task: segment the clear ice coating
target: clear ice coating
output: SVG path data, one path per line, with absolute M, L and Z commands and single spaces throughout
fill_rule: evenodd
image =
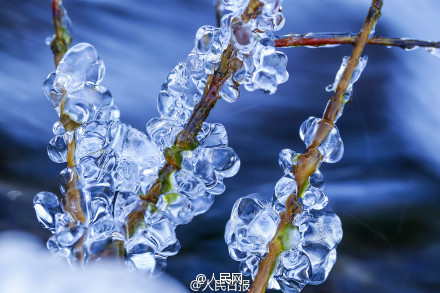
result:
M 347 102 L 351 99 L 353 86 L 354 84 L 359 78 L 363 71 L 366 66 L 368 60 L 368 56 L 363 56 L 362 58 L 361 56 L 351 78 L 350 82 L 345 93 L 344 94 L 344 100 L 345 104 Z M 334 83 L 326 87 L 326 91 L 328 92 L 335 91 L 340 80 L 347 65 L 348 59 L 349 61 L 349 56 L 345 56 L 343 59 L 341 66 L 336 75 L 336 77 Z
M 241 262 L 251 273 L 255 273 L 259 261 L 267 252 L 267 245 L 274 236 L 280 220 L 278 213 L 272 209 L 270 202 L 264 199 L 258 194 L 252 194 L 241 198 L 236 202 L 231 213 L 231 217 L 226 226 L 225 239 L 230 254 L 233 259 Z M 254 259 L 255 257 L 259 260 L 254 263 L 250 258 Z M 243 273 L 249 275 L 248 271 Z M 252 267 L 248 265 L 252 263 Z
M 342 238 L 341 222 L 337 215 L 331 212 L 323 210 L 329 201 L 323 190 L 323 174 L 318 170 L 310 176 L 309 183 L 302 192 L 298 193 L 295 177 L 292 171 L 297 162 L 298 154 L 289 149 L 283 149 L 279 155 L 279 164 L 285 174 L 275 185 L 272 202 L 269 202 L 259 194 L 252 194 L 238 199 L 235 204 L 225 230 L 225 241 L 228 246 L 230 257 L 240 262 L 239 269 L 245 275 L 255 278 L 261 261 L 268 251 L 268 244 L 273 238 L 280 242 L 282 248 L 277 260 L 273 273 L 268 282 L 268 289 L 276 289 L 285 292 L 299 292 L 308 284 L 319 284 L 325 281 L 336 260 L 336 249 Z M 302 209 L 300 213 L 295 215 L 293 223 L 284 225 L 284 228 L 277 231 L 280 220 L 279 213 L 286 210 L 286 201 L 292 194 L 297 194 Z
M 289 75 L 286 69 L 287 63 L 287 58 L 285 54 L 275 50 L 273 32 L 282 28 L 284 24 L 284 17 L 281 12 L 282 0 L 270 1 L 264 1 L 263 8 L 256 18 L 251 18 L 249 22 L 241 21 L 241 16 L 250 0 L 224 0 L 220 6 L 223 16 L 220 22 L 220 28 L 204 25 L 197 31 L 193 49 L 186 59 L 182 61 L 172 70 L 163 84 L 158 97 L 158 110 L 161 116 L 178 120 L 184 123 L 189 119 L 192 110 L 202 97 L 208 76 L 218 64 L 222 53 L 227 47 L 231 41 L 238 50 L 237 57 L 243 61 L 243 66 L 238 72 L 228 79 L 220 91 L 220 97 L 228 102 L 234 102 L 239 98 L 238 85 L 242 84 L 250 91 L 259 89 L 272 94 L 276 91 L 278 85 L 287 81 Z
M 324 156 L 322 161 L 329 163 L 335 163 L 341 159 L 344 151 L 344 147 L 343 142 L 340 136 L 339 131 L 336 124 L 330 131 L 324 140 L 317 148 L 322 155 Z M 310 117 L 305 121 L 303 122 L 300 128 L 300 137 L 304 142 L 307 147 L 312 143 L 319 125 L 321 119 L 314 117 Z
M 100 252 L 115 241 L 122 241 L 127 253 L 126 263 L 130 267 L 143 271 L 149 275 L 156 275 L 165 269 L 167 257 L 178 252 L 180 245 L 175 236 L 175 226 L 188 223 L 194 216 L 207 212 L 214 200 L 214 196 L 223 193 L 225 189 L 223 179 L 233 176 L 238 172 L 240 161 L 233 149 L 229 147 L 226 131 L 223 125 L 216 123 L 203 123 L 197 138 L 200 146 L 193 150 L 181 152 L 181 170 L 174 172 L 167 178 L 169 188 L 159 198 L 156 204 L 149 205 L 143 222 L 129 239 L 124 229 L 127 218 L 140 204 L 139 193 L 145 194 L 151 187 L 165 161 L 163 153 L 165 149 L 172 146 L 177 135 L 184 127 L 194 107 L 201 99 L 207 79 L 219 62 L 222 53 L 229 44 L 233 31 L 231 25 L 234 12 L 223 18 L 221 27 L 203 26 L 197 32 L 193 49 L 185 60 L 181 62 L 171 71 L 161 89 L 158 99 L 158 109 L 160 117 L 151 119 L 147 124 L 146 134 L 121 122 L 119 111 L 109 90 L 101 84 L 105 74 L 105 67 L 92 44 L 82 43 L 73 46 L 65 53 L 56 70 L 49 75 L 43 85 L 43 91 L 62 120 L 71 123 L 68 128 L 59 121 L 53 125 L 54 137 L 48 145 L 48 155 L 53 162 L 64 163 L 68 160 L 69 145 L 74 144 L 73 167 L 66 168 L 60 172 L 60 191 L 63 196 L 68 196 L 73 184 L 78 191 L 83 218 L 71 212 L 72 206 L 64 208 L 56 196 L 46 192 L 35 195 L 34 206 L 39 221 L 54 234 L 47 243 L 48 249 L 55 255 L 67 258 L 72 265 L 80 256 L 86 264 L 89 259 L 99 258 Z M 283 72 L 287 59 L 280 53 L 270 49 L 258 59 L 261 64 L 258 68 L 274 74 L 276 82 L 287 79 L 287 73 Z M 225 101 L 232 102 L 238 99 L 238 82 L 229 77 L 219 94 Z M 271 219 L 263 215 L 263 222 L 253 224 L 251 233 L 258 239 L 258 233 L 265 229 L 265 221 Z M 272 12 L 278 16 L 271 22 L 280 27 L 283 18 L 279 12 Z M 248 1 L 229 3 L 229 8 L 240 6 L 243 11 Z M 255 51 L 254 42 L 247 46 L 251 53 Z M 271 12 L 266 9 L 266 18 L 271 18 Z M 249 37 L 256 39 L 257 35 L 253 31 Z M 266 42 L 273 47 L 273 42 Z
M 199 147 L 192 151 L 187 150 L 182 152 L 182 160 L 181 164 L 182 170 L 175 172 L 169 177 L 170 189 L 169 194 L 162 195 L 168 199 L 159 199 L 158 207 L 162 210 L 168 206 L 170 211 L 180 206 L 185 210 L 183 202 L 189 201 L 191 212 L 184 212 L 190 219 L 192 214 L 197 215 L 204 212 L 209 208 L 213 201 L 213 195 L 221 194 L 226 189 L 222 179 L 234 176 L 238 172 L 240 165 L 240 161 L 233 149 L 227 146 L 228 139 L 224 126 L 218 123 L 208 123 L 204 122 L 197 136 Z M 147 124 L 147 133 L 157 147 L 163 149 L 172 145 L 178 133 L 182 130 L 184 126 L 181 121 L 167 117 L 152 118 Z M 176 224 L 182 224 L 179 220 L 175 220 Z M 177 205 L 178 201 L 182 205 Z

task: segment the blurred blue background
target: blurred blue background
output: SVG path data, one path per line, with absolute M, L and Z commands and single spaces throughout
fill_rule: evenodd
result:
M 368 65 L 354 89 L 354 100 L 346 108 L 338 124 L 345 146 L 344 158 L 336 164 L 322 166 L 331 208 L 341 217 L 345 235 L 338 249 L 338 260 L 324 285 L 305 287 L 305 292 L 440 292 L 440 60 L 421 49 L 409 52 L 394 48 L 368 46 L 364 52 L 369 55 Z M 235 149 L 241 159 L 241 170 L 234 178 L 225 181 L 227 188 L 208 212 L 176 230 L 182 245 L 181 253 L 168 259 L 168 272 L 187 286 L 200 273 L 238 272 L 238 264 L 229 258 L 223 238 L 224 227 L 237 197 L 256 192 L 271 195 L 275 184 L 282 174 L 277 162 L 279 151 L 286 147 L 301 153 L 305 148 L 298 136 L 299 125 L 310 116 L 320 116 L 330 95 L 323 88 L 333 82 L 343 56 L 351 54 L 351 46 L 319 49 L 299 48 L 282 49 L 289 57 L 288 70 L 291 78 L 272 95 L 242 90 L 241 98 L 234 105 L 219 101 L 208 121 L 223 123 L 228 131 L 229 145 Z M 42 83 L 54 67 L 52 53 L 43 40 L 53 33 L 50 1 L 24 0 L 20 1 L 0 0 L 0 230 L 21 230 L 34 234 L 44 243 L 50 234 L 38 224 L 32 208 L 32 197 L 39 191 L 46 190 L 58 193 L 58 174 L 64 167 L 49 161 L 45 147 L 52 136 L 52 125 L 58 117 L 41 90 Z M 207 24 L 215 25 L 215 11 L 211 0 L 177 0 L 121 1 L 111 0 L 79 1 L 64 1 L 73 24 L 73 43 L 88 42 L 94 45 L 108 68 L 103 84 L 110 89 L 120 110 L 122 120 L 143 131 L 148 120 L 157 116 L 156 99 L 162 83 L 171 69 L 191 51 L 198 27 Z M 366 15 L 370 1 L 284 0 L 286 24 L 281 33 L 334 32 L 358 32 Z M 382 17 L 376 27 L 376 35 L 440 40 L 440 2 L 436 0 L 405 1 L 385 0 Z

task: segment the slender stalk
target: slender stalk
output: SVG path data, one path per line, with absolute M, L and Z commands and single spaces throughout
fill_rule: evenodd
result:
M 62 6 L 62 0 L 53 0 L 52 4 L 53 20 L 55 32 L 55 36 L 51 43 L 51 48 L 54 55 L 56 68 L 67 50 L 72 40 L 63 22 L 64 12 Z M 79 221 L 85 224 L 85 216 L 81 204 L 81 197 L 76 187 L 76 185 L 78 178 L 76 173 L 74 173 L 72 178 L 66 185 L 66 194 L 64 198 L 64 209 L 71 214 L 75 221 Z M 67 157 L 67 167 L 74 167 L 75 140 L 74 137 L 68 146 Z M 79 125 L 71 120 L 65 115 L 61 114 L 60 120 L 62 123 L 66 131 L 70 131 L 78 127 Z M 61 107 L 61 113 L 63 112 L 64 98 Z
M 64 15 L 64 11 L 62 7 L 62 0 L 52 0 L 52 6 L 53 22 L 54 26 L 55 34 L 54 38 L 51 43 L 51 49 L 54 55 L 55 62 L 56 66 L 57 66 L 70 45 L 71 41 L 72 40 L 67 28 L 64 26 L 63 19 Z
M 62 0 L 52 0 L 52 7 L 53 21 L 55 33 L 54 37 L 51 43 L 51 49 L 54 55 L 55 66 L 57 67 L 70 45 L 72 39 L 63 21 L 67 16 L 62 5 Z M 85 223 L 85 215 L 83 209 L 82 210 L 81 196 L 76 186 L 78 179 L 76 172 L 74 172 L 73 176 L 66 185 L 66 192 L 63 201 L 65 211 L 72 215 L 73 219 L 82 223 Z M 79 265 L 84 264 L 83 253 L 83 248 L 82 244 L 84 237 L 81 237 L 73 248 L 73 253 Z M 74 122 L 66 115 L 61 114 L 60 121 L 67 132 L 75 129 L 80 126 L 79 124 Z M 74 137 L 68 146 L 67 155 L 67 167 L 74 167 L 75 141 Z M 64 103 L 64 98 L 61 104 L 60 112 L 63 113 Z
M 322 159 L 322 156 L 317 149 L 334 125 L 338 113 L 342 110 L 343 104 L 343 95 L 346 91 L 361 54 L 370 34 L 371 30 L 375 25 L 380 15 L 380 10 L 384 0 L 373 0 L 367 16 L 362 28 L 355 42 L 353 51 L 348 61 L 347 66 L 338 84 L 334 95 L 330 101 L 319 124 L 317 131 L 311 145 L 308 146 L 304 154 L 300 155 L 296 165 L 291 169 L 295 176 L 298 191 L 290 195 L 286 202 L 286 211 L 280 213 L 281 220 L 274 237 L 268 245 L 268 252 L 264 259 L 260 262 L 257 274 L 251 287 L 248 293 L 261 293 L 265 292 L 269 280 L 275 267 L 279 255 L 283 249 L 282 244 L 277 236 L 286 226 L 293 221 L 294 215 L 301 212 L 301 206 L 298 200 L 298 196 L 300 196 L 310 175 L 315 172 Z
M 317 47 L 334 46 L 346 44 L 354 45 L 358 37 L 356 34 L 348 33 L 325 33 L 319 34 L 310 33 L 301 35 L 297 34 L 291 34 L 280 37 L 275 40 L 275 47 Z M 440 42 L 435 42 L 402 38 L 394 38 L 374 37 L 368 39 L 366 45 L 382 45 L 392 47 L 399 47 L 406 50 L 411 50 L 418 47 L 433 48 L 440 48 Z

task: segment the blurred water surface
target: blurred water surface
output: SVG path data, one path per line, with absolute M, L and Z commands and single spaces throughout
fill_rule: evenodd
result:
M 320 286 L 308 286 L 304 292 L 440 292 L 440 185 L 438 179 L 440 175 L 440 114 L 440 61 L 423 50 L 409 51 L 368 46 L 365 51 L 370 56 L 367 67 L 354 89 L 354 101 L 347 106 L 338 124 L 346 149 L 343 159 L 336 164 L 322 166 L 331 207 L 341 216 L 345 236 L 339 248 L 339 258 L 327 282 Z M 168 272 L 187 286 L 196 275 L 238 271 L 238 265 L 228 257 L 223 238 L 224 227 L 233 204 L 238 197 L 255 192 L 271 195 L 275 183 L 283 174 L 277 163 L 278 152 L 285 147 L 302 153 L 304 147 L 297 134 L 300 125 L 308 116 L 320 116 L 330 95 L 323 88 L 333 82 L 343 56 L 351 54 L 351 46 L 324 49 L 294 48 L 283 50 L 288 54 L 290 78 L 274 95 L 243 91 L 239 100 L 233 105 L 220 101 L 208 120 L 223 123 L 228 131 L 230 144 L 242 160 L 241 170 L 234 178 L 226 181 L 227 191 L 218 197 L 210 211 L 177 230 L 183 248 L 178 255 L 170 258 Z M 64 167 L 51 162 L 46 155 L 46 146 L 52 135 L 51 128 L 57 117 L 41 90 L 42 81 L 54 69 L 53 56 L 43 40 L 52 33 L 50 1 L 25 0 L 21 1 L 0 0 L 0 230 L 19 229 L 34 233 L 44 242 L 49 235 L 37 223 L 31 206 L 33 194 L 41 190 L 57 191 L 58 172 Z M 148 119 L 157 116 L 156 97 L 168 73 L 192 49 L 196 30 L 202 25 L 216 23 L 212 2 L 207 0 L 91 1 L 65 1 L 74 29 L 74 43 L 86 41 L 93 44 L 106 64 L 107 72 L 103 84 L 110 89 L 121 112 L 122 120 L 143 131 Z M 359 31 L 370 4 L 368 0 L 351 1 L 285 0 L 284 10 L 287 21 L 282 33 L 290 33 Z M 386 0 L 376 31 L 376 35 L 440 40 L 440 2 L 436 0 L 406 1 Z

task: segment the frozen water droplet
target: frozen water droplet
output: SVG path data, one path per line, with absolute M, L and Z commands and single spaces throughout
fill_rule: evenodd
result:
M 269 209 L 256 216 L 249 225 L 248 232 L 249 241 L 255 244 L 260 244 L 258 245 L 266 246 L 273 237 L 275 235 L 276 231 L 279 221 L 279 216 L 273 209 Z
M 90 71 L 96 72 L 95 64 L 98 63 L 98 58 L 97 53 L 94 47 L 87 43 L 80 43 L 73 46 L 65 53 L 56 70 L 57 76 L 63 74 L 67 75 L 71 77 L 71 82 L 66 90 L 71 91 L 79 88 L 87 81 L 89 81 L 96 84 L 98 80 L 103 79 L 96 75 L 89 75 Z
M 276 92 L 277 88 L 277 83 L 276 76 L 269 72 L 264 69 L 259 69 L 261 70 L 257 70 L 253 76 L 253 82 L 258 89 L 262 89 L 265 93 L 273 94 Z
M 167 147 L 171 147 L 177 135 L 183 128 L 178 122 L 172 119 L 165 117 L 159 118 L 154 118 L 149 121 L 146 125 L 146 130 L 153 143 L 154 143 L 160 148 L 162 152 Z
M 233 149 L 229 147 L 217 147 L 211 148 L 205 150 L 204 154 L 208 157 L 211 164 L 214 169 L 220 174 L 224 177 L 231 177 L 235 175 L 238 171 L 240 166 L 240 161 L 238 157 L 235 153 Z
M 156 205 L 161 210 L 168 215 L 171 220 L 177 225 L 186 224 L 190 222 L 194 216 L 194 214 L 190 202 L 187 197 L 181 194 L 175 192 L 171 192 L 166 194 L 161 195 Z
M 359 61 L 354 71 L 349 84 L 345 93 L 344 94 L 344 103 L 348 102 L 351 98 L 352 90 L 354 84 L 359 78 L 361 74 L 365 68 L 368 60 L 368 56 L 363 56 L 365 57 L 360 57 Z M 326 91 L 328 92 L 335 91 L 340 80 L 347 65 L 349 59 L 348 55 L 343 58 L 342 64 L 336 75 L 335 81 L 333 84 L 326 87 Z
M 226 147 L 228 143 L 227 133 L 225 128 L 222 124 L 218 123 L 208 123 L 204 122 L 202 128 L 197 136 L 197 140 L 199 141 L 201 147 L 205 148 L 208 147 Z
M 344 149 L 344 146 L 337 127 L 336 124 L 330 131 L 324 140 L 317 148 L 323 156 L 323 162 L 332 163 L 339 161 L 342 157 Z M 300 128 L 300 137 L 304 142 L 307 147 L 312 143 L 320 123 L 327 123 L 322 120 L 318 118 L 313 117 L 309 117 L 306 121 L 304 121 Z
M 56 235 L 52 235 L 48 240 L 46 244 L 46 245 L 48 249 L 52 254 L 53 255 L 59 257 L 63 257 L 65 258 L 69 256 L 70 252 L 70 250 L 66 248 L 60 246 L 56 240 Z
M 283 170 L 285 174 L 292 172 L 292 168 L 294 164 L 294 161 L 293 163 L 296 154 L 297 153 L 292 150 L 288 149 L 283 149 L 279 154 L 278 161 L 279 165 Z
M 320 210 L 324 208 L 327 204 L 328 203 L 328 199 L 321 189 L 310 186 L 305 192 L 302 196 L 302 200 L 303 208 L 306 209 L 311 209 Z
M 285 209 L 285 204 L 287 200 L 288 197 L 297 190 L 297 187 L 294 175 L 291 173 L 287 173 L 276 183 L 274 193 L 274 204 L 280 206 L 276 209 L 280 211 Z
M 140 199 L 139 195 L 133 192 L 119 192 L 116 197 L 114 208 L 114 218 L 124 223 L 127 217 L 133 210 L 137 205 L 139 203 Z
M 147 231 L 147 236 L 157 243 L 159 251 L 167 251 L 168 248 L 175 247 L 177 241 L 175 233 L 175 226 L 169 218 L 160 213 L 156 213 L 151 217 L 145 219 L 148 224 Z M 171 249 L 167 255 L 172 255 L 178 252 L 178 249 Z
M 55 231 L 55 214 L 62 212 L 62 209 L 59 200 L 55 194 L 49 192 L 43 191 L 36 194 L 33 200 L 33 205 L 39 222 L 46 228 L 53 232 Z
M 310 280 L 310 284 L 321 284 L 326 278 L 336 260 L 336 247 L 342 239 L 342 232 L 341 223 L 338 217 L 334 213 L 328 212 L 313 212 L 306 223 L 307 227 L 304 233 L 302 245 L 302 249 L 310 260 L 312 267 L 312 274 Z
M 321 171 L 320 170 L 316 170 L 316 172 L 311 175 L 309 179 L 311 185 L 322 190 L 324 189 L 324 177 Z
M 291 251 L 287 251 L 280 254 L 278 265 L 279 274 L 276 278 L 283 292 L 300 292 L 303 287 L 308 283 L 311 273 L 312 273 L 309 259 L 305 255 L 295 250 Z
M 262 203 L 254 198 L 250 197 L 241 197 L 235 204 L 232 211 L 232 215 L 236 216 L 239 219 L 246 225 L 249 225 L 250 223 L 260 211 L 263 207 Z
M 56 239 L 60 246 L 65 247 L 70 247 L 74 245 L 85 233 L 87 229 L 84 224 L 81 224 L 83 223 L 76 221 L 78 222 L 71 222 L 65 225 L 60 229 L 57 228 Z
M 68 145 L 70 142 L 66 141 L 64 135 L 58 135 L 51 139 L 47 148 L 47 152 L 49 157 L 53 162 L 58 163 L 63 163 L 67 161 L 67 157 Z
M 219 94 L 221 98 L 227 102 L 231 103 L 237 101 L 240 95 L 237 84 L 236 86 L 230 77 L 221 88 Z

